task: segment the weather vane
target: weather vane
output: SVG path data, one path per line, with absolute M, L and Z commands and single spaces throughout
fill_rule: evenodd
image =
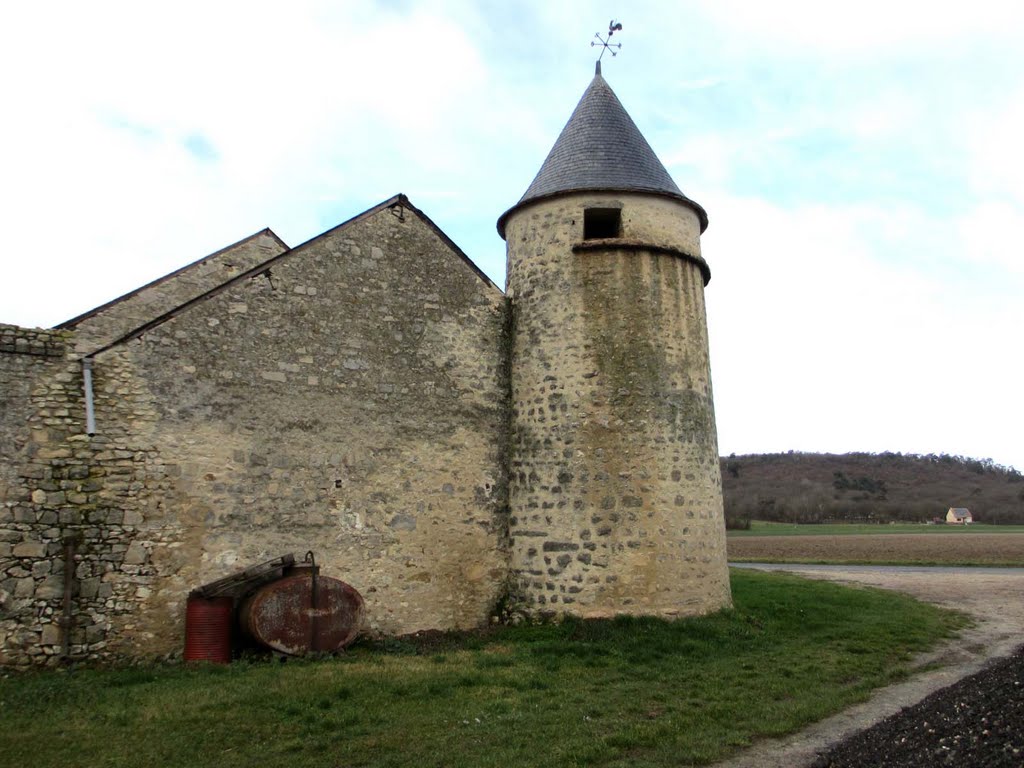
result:
M 599 64 L 605 52 L 609 50 L 613 57 L 617 55 L 617 51 L 612 49 L 621 49 L 621 43 L 617 44 L 613 44 L 609 42 L 616 31 L 622 31 L 623 25 L 613 20 L 609 24 L 609 29 L 607 38 L 602 38 L 598 32 L 594 36 L 599 42 L 590 41 L 592 47 L 600 45 L 603 48 L 597 62 Z

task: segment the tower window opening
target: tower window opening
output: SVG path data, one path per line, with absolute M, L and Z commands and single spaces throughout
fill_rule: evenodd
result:
M 589 208 L 584 210 L 584 240 L 615 238 L 621 237 L 621 209 L 615 208 Z

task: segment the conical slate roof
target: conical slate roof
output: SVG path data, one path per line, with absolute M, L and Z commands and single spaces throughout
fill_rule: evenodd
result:
M 547 157 L 537 175 L 519 202 L 498 219 L 498 232 L 503 238 L 506 220 L 517 209 L 530 202 L 564 193 L 584 191 L 645 192 L 671 197 L 686 203 L 698 213 L 702 231 L 707 227 L 707 215 L 703 208 L 682 193 L 601 74 L 599 62 L 596 74 Z

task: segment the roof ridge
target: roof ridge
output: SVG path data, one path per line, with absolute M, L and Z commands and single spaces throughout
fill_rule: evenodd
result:
M 386 208 L 392 208 L 397 205 L 401 205 L 414 213 L 430 228 L 483 280 L 491 285 L 499 291 L 503 293 L 502 289 L 492 280 L 482 270 L 433 220 L 411 202 L 408 196 L 404 193 L 398 193 L 385 201 L 344 222 L 313 237 L 292 249 L 297 250 L 321 238 L 329 235 L 336 230 L 346 226 L 356 220 Z

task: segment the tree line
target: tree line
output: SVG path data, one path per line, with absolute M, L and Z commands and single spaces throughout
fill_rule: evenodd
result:
M 733 455 L 722 459 L 723 490 L 727 523 L 731 527 L 744 527 L 752 520 L 805 523 L 846 522 L 926 522 L 943 518 L 949 507 L 969 507 L 978 522 L 997 524 L 1024 524 L 1024 475 L 1016 469 L 998 464 L 991 459 L 979 459 L 949 454 L 855 453 L 838 455 L 790 452 L 781 454 Z

